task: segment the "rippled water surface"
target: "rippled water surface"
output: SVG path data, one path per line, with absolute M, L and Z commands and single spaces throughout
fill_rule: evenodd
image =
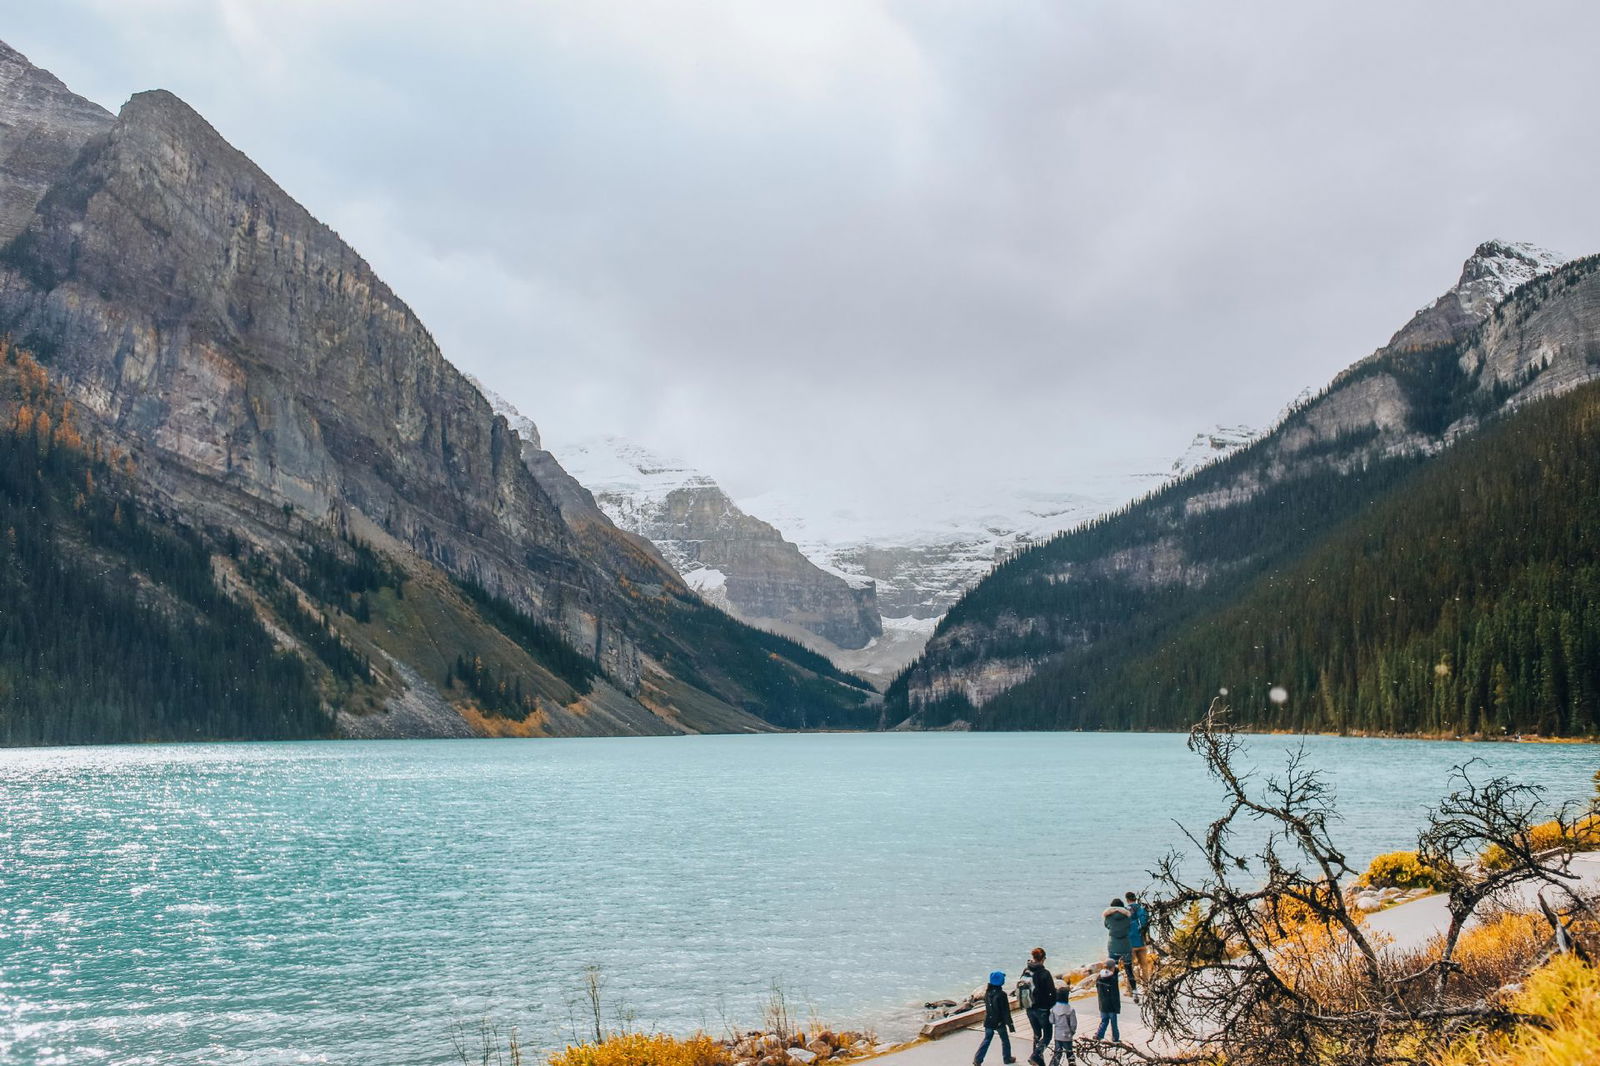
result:
M 773 982 L 825 1018 L 898 1032 L 912 1025 L 908 1004 L 971 987 L 996 965 L 1011 970 L 1036 942 L 1065 960 L 1094 954 L 1101 939 L 1097 912 L 1112 894 L 1144 884 L 1143 870 L 1178 837 L 1173 818 L 1199 825 L 1214 809 L 1215 788 L 1178 736 L 886 734 L 532 741 L 331 743 L 88 748 L 0 752 L 0 1060 L 9 1063 L 334 1063 L 361 1066 L 452 1062 L 451 1025 L 492 1016 L 544 1048 L 568 1037 L 585 966 L 603 967 L 607 1011 L 671 1030 L 757 1020 Z M 1343 839 L 1356 859 L 1402 845 L 1453 764 L 1477 755 L 1493 770 L 1546 784 L 1557 799 L 1585 796 L 1600 753 L 1588 746 L 1446 744 L 1313 738 L 1305 744 L 1339 787 Z M 1297 740 L 1257 737 L 1251 749 L 1269 767 Z

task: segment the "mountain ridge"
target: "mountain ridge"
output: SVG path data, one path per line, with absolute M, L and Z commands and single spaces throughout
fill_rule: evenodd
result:
M 802 649 L 740 626 L 704 607 L 648 546 L 557 495 L 569 488 L 555 467 L 538 478 L 522 460 L 524 441 L 445 358 L 419 318 L 355 252 L 175 95 L 155 90 L 136 94 L 51 174 L 24 227 L 0 250 L 0 329 L 34 352 L 73 407 L 84 436 L 133 456 L 140 492 L 213 544 L 226 531 L 277 598 L 256 599 L 264 621 L 283 629 L 297 599 L 339 633 L 337 641 L 362 649 L 372 663 L 401 662 L 372 684 L 324 676 L 324 699 L 369 707 L 364 725 L 402 722 L 392 709 L 409 696 L 453 709 L 471 731 L 655 732 L 871 722 L 855 684 Z M 298 559 L 306 552 L 350 553 L 355 542 L 398 560 L 415 595 L 372 600 L 393 614 L 383 627 L 316 600 Z M 600 671 L 585 694 L 550 671 L 570 646 Z M 407 628 L 430 620 L 434 637 L 460 641 L 469 670 Z M 13 74 L 12 83 L 43 88 L 38 113 L 63 110 L 50 79 Z M 31 195 L 30 176 L 0 171 L 4 197 Z M 497 689 L 523 677 L 519 700 Z

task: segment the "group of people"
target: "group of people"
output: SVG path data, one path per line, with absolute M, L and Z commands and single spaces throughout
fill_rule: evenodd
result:
M 1118 970 L 1125 969 L 1130 997 L 1138 1003 L 1138 977 L 1148 975 L 1150 964 L 1148 938 L 1149 913 L 1133 891 L 1114 899 L 1101 916 L 1108 935 L 1107 958 L 1097 966 L 1094 979 L 1100 1022 L 1094 1040 L 1104 1040 L 1109 1028 L 1112 1041 L 1121 1042 L 1118 1019 L 1122 1004 Z M 1029 1066 L 1045 1066 L 1044 1051 L 1052 1050 L 1049 1066 L 1060 1066 L 1063 1056 L 1070 1065 L 1075 1063 L 1074 1045 L 1078 1024 L 1076 1011 L 1069 999 L 1071 989 L 1064 985 L 1058 988 L 1046 964 L 1046 950 L 1035 947 L 1017 985 L 1017 999 L 1028 1016 L 1033 1038 Z M 1003 1064 L 1015 1063 L 1009 1038 L 1014 1027 L 1004 971 L 991 971 L 985 995 L 984 1036 L 976 1052 L 973 1066 L 981 1066 L 996 1033 L 1000 1036 Z

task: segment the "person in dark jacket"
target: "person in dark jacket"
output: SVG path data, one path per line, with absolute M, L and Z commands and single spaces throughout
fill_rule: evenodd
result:
M 1056 1002 L 1056 990 L 1053 978 L 1045 964 L 1046 952 L 1041 946 L 1032 950 L 1030 960 L 1024 969 L 1024 977 L 1030 981 L 1032 986 L 1032 1001 L 1026 1011 L 1033 1035 L 1033 1049 L 1028 1061 L 1036 1066 L 1044 1066 L 1043 1055 L 1052 1038 L 1052 1025 L 1049 1012 Z
M 984 1036 L 975 1054 L 974 1066 L 981 1066 L 995 1034 L 999 1032 L 1004 1064 L 1014 1064 L 1017 1060 L 1013 1057 L 1009 1034 L 1014 1028 L 1009 998 L 1005 988 L 1005 974 L 1001 971 L 994 971 L 989 976 L 989 983 L 985 993 Z
M 1115 959 L 1107 959 L 1097 975 L 1095 983 L 1098 1005 L 1101 1017 L 1095 1040 L 1103 1040 L 1109 1024 L 1112 1042 L 1120 1042 L 1120 1034 L 1118 1024 L 1118 1016 L 1120 1012 L 1120 993 Z
M 1103 921 L 1108 933 L 1108 954 L 1111 958 L 1114 970 L 1118 962 L 1125 962 L 1130 994 L 1137 1000 L 1138 989 L 1133 967 L 1131 937 L 1133 919 L 1131 911 L 1125 907 L 1122 899 L 1118 897 L 1112 900 L 1109 907 L 1103 912 Z

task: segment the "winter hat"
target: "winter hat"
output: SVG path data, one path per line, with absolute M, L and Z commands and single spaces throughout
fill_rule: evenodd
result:
M 1005 982 L 1006 976 L 1004 972 L 1000 971 L 992 971 L 989 976 L 989 984 L 993 986 L 1002 986 Z

